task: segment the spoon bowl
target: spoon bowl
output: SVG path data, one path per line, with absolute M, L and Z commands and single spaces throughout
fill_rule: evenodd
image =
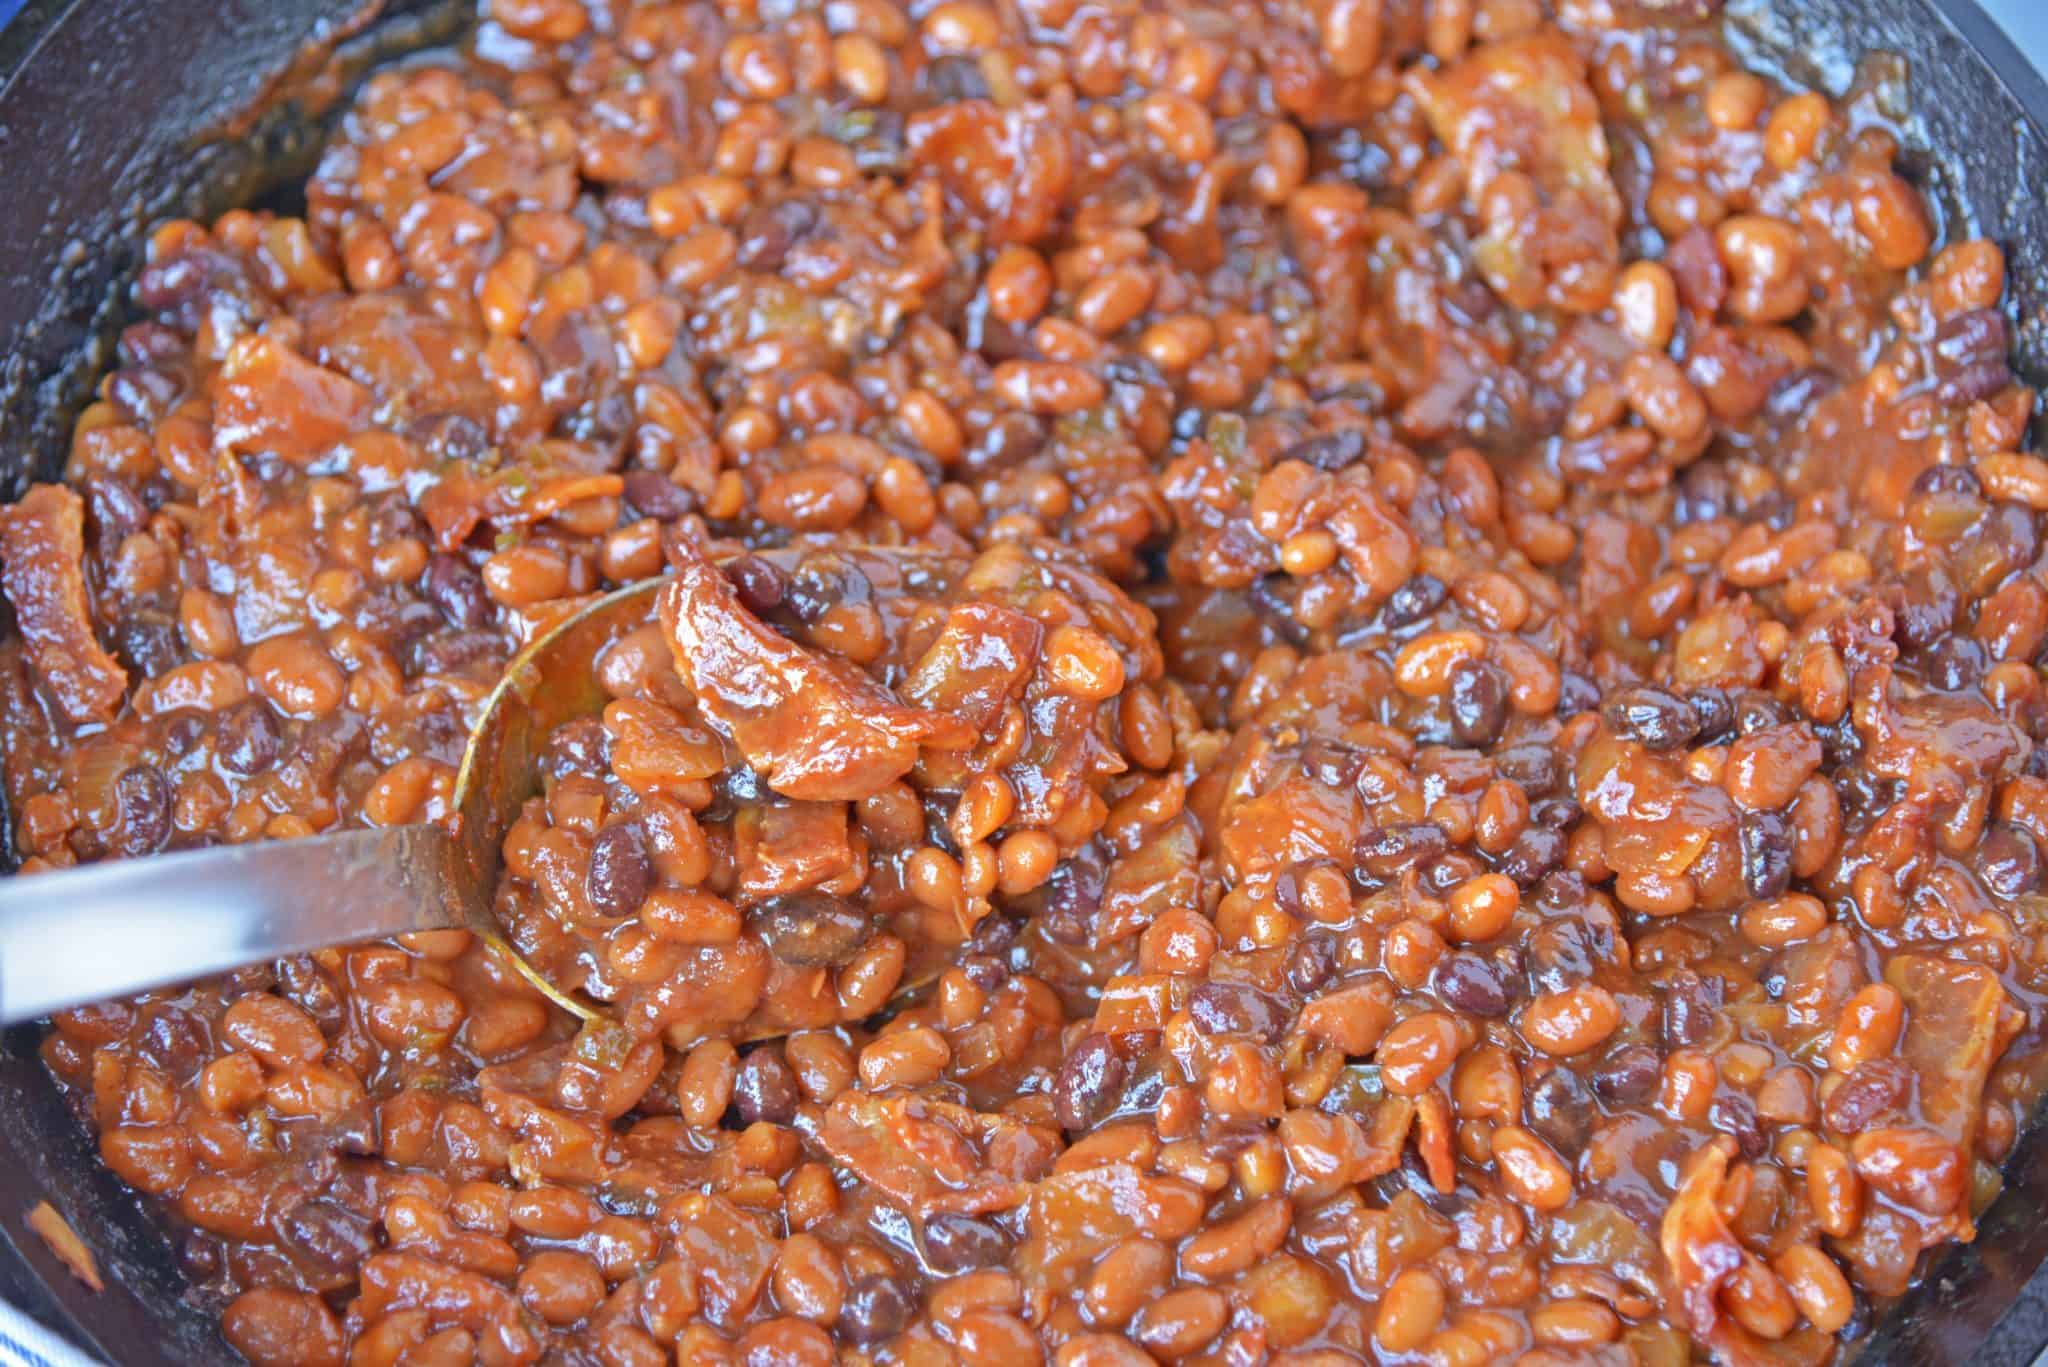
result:
M 465 927 L 500 954 L 549 1001 L 586 1023 L 608 1015 L 606 1006 L 560 987 L 512 947 L 494 911 L 504 840 L 528 800 L 542 789 L 541 764 L 550 735 L 567 722 L 599 715 L 611 699 L 597 678 L 596 661 L 606 646 L 649 621 L 666 578 L 653 578 L 595 597 L 544 629 L 516 653 L 484 701 L 466 740 L 446 819 L 125 859 L 0 881 L 0 1026 L 38 1019 L 57 1011 L 191 980 L 253 963 L 420 931 Z M 896 988 L 897 996 L 929 983 L 938 968 L 920 961 Z M 741 1039 L 767 1038 L 781 1030 L 741 1032 Z M 914 557 L 916 552 L 880 551 L 867 554 Z

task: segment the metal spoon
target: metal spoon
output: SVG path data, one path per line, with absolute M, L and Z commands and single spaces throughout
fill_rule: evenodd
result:
M 533 640 L 516 655 L 487 699 L 466 743 L 447 821 L 209 848 L 0 880 L 0 1026 L 38 1019 L 55 1011 L 199 978 L 252 963 L 417 931 L 466 927 L 510 956 L 521 972 L 555 1002 L 586 1020 L 600 1013 L 593 1006 L 557 989 L 507 946 L 492 910 L 503 840 L 524 801 L 539 789 L 538 763 L 548 736 L 563 722 L 600 713 L 607 700 L 591 665 L 601 647 L 647 619 L 660 578 L 621 588 L 586 605 Z

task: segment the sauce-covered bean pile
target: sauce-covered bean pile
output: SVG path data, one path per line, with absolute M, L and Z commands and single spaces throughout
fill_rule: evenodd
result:
M 444 816 L 466 727 L 515 648 L 607 586 L 668 574 L 654 612 L 589 661 L 609 702 L 550 738 L 543 787 L 506 838 L 500 917 L 528 958 L 608 1011 L 583 1024 L 461 930 L 318 953 L 56 1018 L 43 1054 L 119 1177 L 162 1203 L 193 1287 L 254 1364 L 904 1364 L 1823 1363 L 1838 1359 L 1984 1207 L 2047 1075 L 2047 462 L 2025 450 L 2034 395 L 2009 372 L 2000 249 L 1951 235 L 1899 169 L 1905 74 L 1878 57 L 1834 100 L 1743 71 L 1706 0 L 912 0 L 490 0 L 468 50 L 374 76 L 345 113 L 294 218 L 245 211 L 155 232 L 114 368 L 79 421 L 65 476 L 0 513 L 0 579 L 21 631 L 0 653 L 8 805 L 24 869 Z

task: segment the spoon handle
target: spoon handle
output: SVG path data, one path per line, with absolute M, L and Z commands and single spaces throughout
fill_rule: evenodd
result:
M 412 825 L 112 861 L 69 870 L 0 879 L 0 1026 L 33 1020 L 61 1010 L 334 945 L 467 924 L 465 890 L 451 874 L 453 845 L 437 826 Z

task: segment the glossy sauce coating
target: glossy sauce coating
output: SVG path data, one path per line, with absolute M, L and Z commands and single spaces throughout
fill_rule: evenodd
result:
M 2048 591 L 2039 568 L 2048 465 L 2025 448 L 2034 395 L 2010 374 L 2000 249 L 1952 237 L 1899 169 L 1904 73 L 1879 56 L 1834 100 L 1742 71 L 1705 1 L 1360 0 L 1162 5 L 831 0 L 822 6 L 492 0 L 466 54 L 369 80 L 308 185 L 304 220 L 241 212 L 155 232 L 116 367 L 78 424 L 66 478 L 0 513 L 0 581 L 22 627 L 0 656 L 11 832 L 26 869 L 443 815 L 468 718 L 517 644 L 602 588 L 670 572 L 655 614 L 592 660 L 609 705 L 551 738 L 545 786 L 508 837 L 500 913 L 524 952 L 616 1013 L 581 1029 L 460 931 L 324 952 L 57 1018 L 43 1052 L 118 1176 L 166 1207 L 191 1283 L 254 1364 L 922 1364 L 1830 1363 L 1856 1343 L 1941 1245 L 1968 1238 L 2044 1082 L 2042 841 L 2048 840 Z

